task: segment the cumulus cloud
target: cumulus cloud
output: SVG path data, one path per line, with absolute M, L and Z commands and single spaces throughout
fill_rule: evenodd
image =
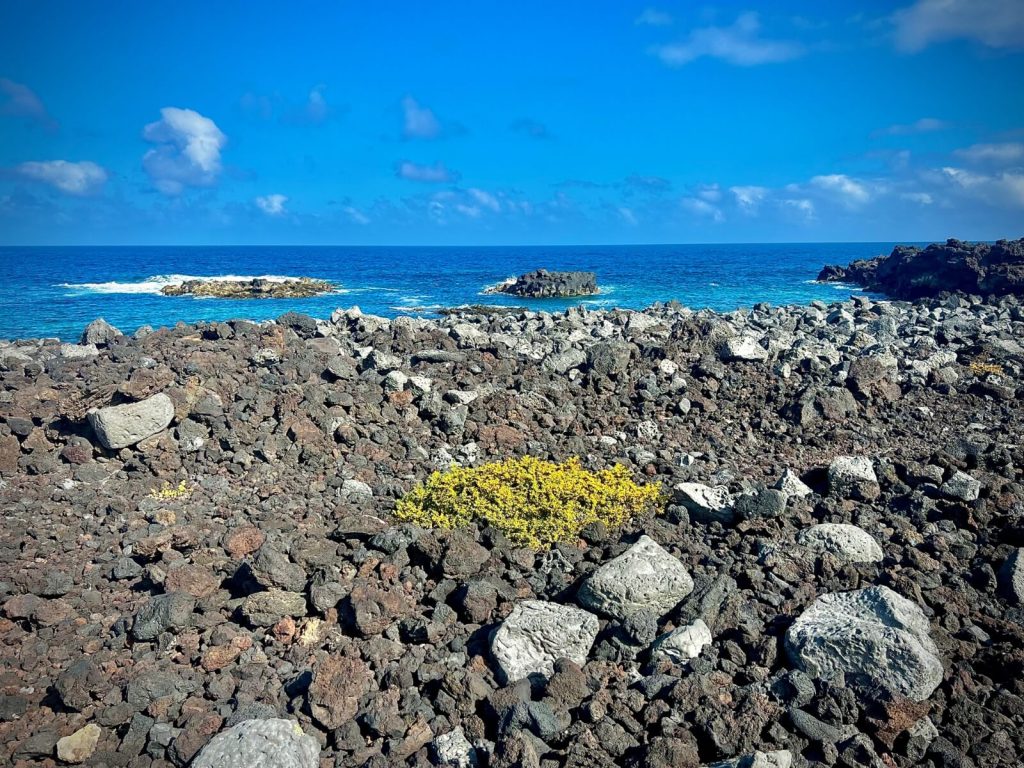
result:
M 417 138 L 422 139 L 430 139 L 437 138 L 441 133 L 441 124 L 432 110 L 419 104 L 414 98 L 408 96 L 403 99 L 402 104 L 404 118 L 403 129 L 403 137 L 409 139 Z
M 86 196 L 94 194 L 100 190 L 108 177 L 106 170 L 92 161 L 71 162 L 63 160 L 35 161 L 20 163 L 15 169 L 18 174 L 27 179 L 47 184 L 67 194 L 78 196 Z
M 429 183 L 447 183 L 456 181 L 460 178 L 460 174 L 447 168 L 443 163 L 437 162 L 432 165 L 424 165 L 405 160 L 398 164 L 396 171 L 398 177 L 406 180 Z
M 256 197 L 254 202 L 261 211 L 269 216 L 283 216 L 286 212 L 285 205 L 289 197 L 276 193 L 263 196 Z
M 697 216 L 709 218 L 716 223 L 721 223 L 726 219 L 721 209 L 706 200 L 699 197 L 685 197 L 679 203 L 684 210 Z
M 143 130 L 143 139 L 156 145 L 143 156 L 143 166 L 156 188 L 165 194 L 180 195 L 186 187 L 203 187 L 215 184 L 221 171 L 221 151 L 226 144 L 227 138 L 212 120 L 193 110 L 173 107 L 166 107 L 161 110 L 161 119 L 145 126 Z
M 900 195 L 901 199 L 921 205 L 932 205 L 934 202 L 934 198 L 930 193 L 924 192 L 907 192 Z
M 57 122 L 51 117 L 40 98 L 27 86 L 13 81 L 7 78 L 0 78 L 0 116 L 23 118 L 36 122 L 49 131 L 55 131 L 58 126 Z
M 669 13 L 651 7 L 644 9 L 638 17 L 634 20 L 634 24 L 638 25 L 655 26 L 665 26 L 673 24 L 673 18 Z
M 892 18 L 895 28 L 895 39 L 898 49 L 909 52 L 917 52 L 934 43 L 958 39 L 970 40 L 992 48 L 1011 48 L 1024 47 L 1024 4 L 1017 0 L 919 0 L 914 4 L 895 13 Z
M 548 139 L 552 137 L 546 125 L 541 122 L 527 118 L 523 118 L 511 122 L 510 129 L 514 132 L 519 133 L 534 139 Z
M 476 188 L 469 188 L 468 193 L 477 205 L 495 212 L 500 212 L 501 205 L 497 198 L 492 194 L 484 190 Z
M 816 176 L 811 179 L 811 185 L 819 189 L 832 194 L 838 198 L 840 202 L 849 207 L 855 207 L 868 202 L 871 198 L 871 193 L 864 183 L 843 174 L 830 174 Z
M 752 185 L 746 186 L 731 186 L 729 191 L 733 194 L 737 205 L 742 212 L 748 215 L 753 215 L 757 213 L 762 203 L 768 195 L 769 190 L 765 187 Z
M 1024 159 L 1024 143 L 1007 142 L 1005 143 L 990 143 L 976 144 L 964 149 L 956 150 L 954 154 L 963 159 L 973 163 L 1010 164 Z
M 656 46 L 651 50 L 664 64 L 671 66 L 682 66 L 703 57 L 716 58 L 738 66 L 749 66 L 787 61 L 801 56 L 804 50 L 797 42 L 765 39 L 760 36 L 761 25 L 758 14 L 750 12 L 740 15 L 732 25 L 725 27 L 712 26 L 692 30 L 686 39 L 675 43 Z
M 788 198 L 781 201 L 783 207 L 797 213 L 808 221 L 814 219 L 816 213 L 814 204 L 810 199 L 802 198 Z
M 940 170 L 944 178 L 957 190 L 995 206 L 1024 209 L 1024 173 L 1007 172 L 992 174 L 979 173 L 953 167 L 945 167 Z
M 906 124 L 895 124 L 876 132 L 876 135 L 912 135 L 933 132 L 945 129 L 949 127 L 948 123 L 942 120 L 931 117 L 924 117 L 914 122 Z

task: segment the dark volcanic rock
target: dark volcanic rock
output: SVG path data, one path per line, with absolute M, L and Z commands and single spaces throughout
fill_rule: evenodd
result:
M 540 269 L 520 276 L 513 281 L 503 283 L 495 287 L 492 291 L 528 298 L 571 297 L 593 295 L 598 293 L 595 273 L 582 271 L 551 271 Z
M 923 249 L 905 246 L 896 246 L 889 256 L 880 256 L 870 260 L 858 260 L 845 267 L 834 265 L 825 266 L 817 280 L 829 282 L 849 282 L 896 298 L 912 300 L 948 292 L 957 292 L 975 295 L 1024 295 L 1024 238 L 1013 241 L 1001 240 L 992 245 L 981 243 L 972 244 L 953 239 L 947 240 L 945 244 L 932 244 Z

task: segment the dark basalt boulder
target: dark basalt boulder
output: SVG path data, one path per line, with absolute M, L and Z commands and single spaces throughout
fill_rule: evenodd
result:
M 544 298 L 584 296 L 597 294 L 598 290 L 595 273 L 583 271 L 551 271 L 540 269 L 520 276 L 513 281 L 502 283 L 491 290 L 495 292 L 529 298 Z
M 972 244 L 954 239 L 947 240 L 945 244 L 932 244 L 923 249 L 909 246 L 898 246 L 887 256 L 855 261 L 848 266 L 828 265 L 819 273 L 818 280 L 826 282 L 850 282 L 895 298 L 911 300 L 934 296 L 944 292 L 984 295 L 1024 295 L 1024 238 L 1012 241 L 1001 240 L 991 245 L 982 243 Z

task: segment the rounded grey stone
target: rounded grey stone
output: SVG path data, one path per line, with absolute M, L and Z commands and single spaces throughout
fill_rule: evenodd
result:
M 798 534 L 797 541 L 803 546 L 815 552 L 831 554 L 844 561 L 854 563 L 863 563 L 878 562 L 884 559 L 883 549 L 868 532 L 854 525 L 838 523 L 822 523 L 803 530 Z
M 536 673 L 551 676 L 554 663 L 558 658 L 568 658 L 581 666 L 585 664 L 599 628 L 598 617 L 577 607 L 528 599 L 517 605 L 494 634 L 491 644 L 492 653 L 507 681 L 512 682 Z
M 647 536 L 641 536 L 639 540 L 625 552 L 597 569 L 583 584 L 578 593 L 578 600 L 585 607 L 621 620 L 640 612 L 650 612 L 659 617 L 668 612 L 693 590 L 693 581 L 684 564 Z
M 167 428 L 174 416 L 174 406 L 170 398 L 164 393 L 159 393 L 142 401 L 104 408 L 92 411 L 88 414 L 88 420 L 102 445 L 107 449 L 116 450 L 130 446 Z
M 204 746 L 192 763 L 192 768 L 318 768 L 320 751 L 316 740 L 311 736 L 304 734 L 300 726 L 294 721 L 276 718 L 246 720 L 218 734 Z
M 943 679 L 943 668 L 935 645 L 930 636 L 928 621 L 920 607 L 885 586 L 873 586 L 865 589 L 823 595 L 813 602 L 786 632 L 786 646 L 789 657 L 800 669 L 817 678 L 830 677 L 840 672 L 866 675 L 885 687 L 917 701 L 927 699 Z

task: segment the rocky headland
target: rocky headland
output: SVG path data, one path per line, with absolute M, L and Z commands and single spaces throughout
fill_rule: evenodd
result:
M 563 298 L 595 295 L 599 293 L 595 273 L 584 271 L 549 271 L 545 269 L 539 269 L 501 283 L 491 288 L 486 292 L 507 294 L 527 298 Z
M 1001 240 L 991 245 L 983 243 L 972 244 L 954 239 L 947 240 L 945 244 L 932 244 L 923 249 L 911 246 L 896 246 L 889 255 L 867 260 L 858 260 L 845 267 L 836 265 L 826 266 L 818 276 L 820 281 L 852 283 L 891 297 L 912 300 L 946 292 L 991 296 L 1024 294 L 1024 238 L 1012 241 Z
M 545 768 L 747 766 L 1015 766 L 1024 750 L 1024 346 L 1024 306 L 1014 295 L 992 300 L 953 296 L 913 304 L 869 299 L 719 314 L 663 304 L 644 311 L 454 312 L 439 320 L 372 317 L 351 308 L 322 321 L 291 312 L 269 323 L 202 323 L 124 335 L 105 323 L 91 324 L 78 345 L 35 339 L 0 345 L 0 763 L 13 765 L 176 766 L 476 766 Z M 395 502 L 434 470 L 528 454 L 602 469 L 621 462 L 641 482 L 660 484 L 669 500 L 663 514 L 636 519 L 619 531 L 596 524 L 545 552 L 519 547 L 494 528 L 442 531 L 395 521 Z
M 334 292 L 338 287 L 331 282 L 309 278 L 301 278 L 274 280 L 262 278 L 240 280 L 222 279 L 200 280 L 190 280 L 165 286 L 159 291 L 165 296 L 188 296 L 239 299 L 282 298 L 307 298 Z

